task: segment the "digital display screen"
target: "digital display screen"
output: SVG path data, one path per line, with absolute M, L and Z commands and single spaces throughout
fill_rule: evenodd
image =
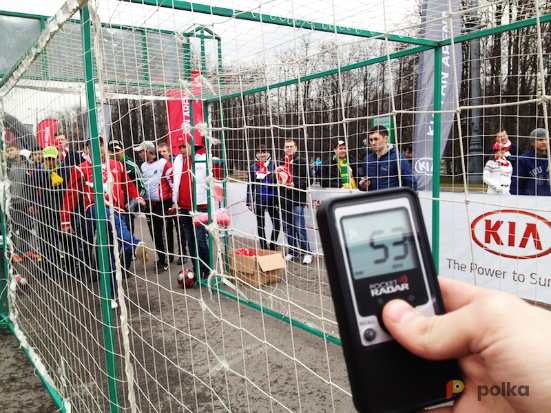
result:
M 358 280 L 381 275 L 411 270 L 418 267 L 418 257 L 412 227 L 407 209 L 403 207 L 384 211 L 379 211 L 341 218 L 341 222 L 351 269 L 354 279 Z

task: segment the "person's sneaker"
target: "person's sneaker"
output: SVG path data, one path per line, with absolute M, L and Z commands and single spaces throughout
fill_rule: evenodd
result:
M 111 308 L 114 309 L 118 308 L 118 304 L 116 299 L 112 299 L 111 302 Z
M 12 262 L 13 261 L 17 263 L 21 263 L 23 260 L 23 258 L 18 254 L 14 254 L 12 258 Z
M 288 254 L 284 257 L 285 261 L 293 261 L 296 257 L 292 254 L 290 253 Z
M 142 241 L 140 241 L 137 246 L 136 249 L 135 254 L 138 259 L 139 263 L 143 265 L 147 263 L 148 262 L 147 251 L 145 243 Z
M 313 256 L 309 254 L 306 254 L 303 258 L 303 264 L 311 264 L 313 259 Z
M 158 272 L 163 272 L 168 270 L 169 266 L 169 264 L 164 261 L 157 261 L 155 266 L 156 266 L 157 273 Z
M 33 260 L 37 260 L 41 257 L 39 255 L 32 252 L 28 252 L 26 255 L 27 257 L 33 259 Z
M 187 257 L 179 257 L 176 263 L 179 266 L 187 263 L 188 260 Z

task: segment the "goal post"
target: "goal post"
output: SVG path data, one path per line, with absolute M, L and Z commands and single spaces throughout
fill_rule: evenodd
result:
M 551 9 L 540 2 L 481 2 L 476 8 L 460 9 L 458 1 L 428 1 L 427 10 L 399 0 L 376 4 L 345 1 L 326 9 L 298 0 L 224 9 L 214 2 L 96 0 L 67 1 L 20 60 L 0 81 L 0 126 L 2 130 L 2 226 L 5 272 L 0 304 L 3 323 L 13 330 L 62 411 L 201 411 L 205 410 L 302 411 L 347 411 L 353 408 L 316 220 L 316 211 L 323 201 L 338 196 L 359 196 L 362 178 L 379 186 L 381 170 L 369 169 L 382 163 L 367 143 L 374 119 L 389 118 L 394 142 L 386 149 L 400 162 L 384 179 L 405 186 L 418 181 L 423 214 L 431 237 L 433 257 L 440 275 L 515 294 L 538 305 L 551 304 L 551 279 L 544 274 L 551 248 L 551 204 L 543 193 L 505 196 L 489 193 L 487 184 L 469 182 L 469 176 L 483 177 L 469 159 L 495 160 L 493 145 L 499 129 L 506 129 L 520 159 L 536 145 L 531 130 L 544 129 L 547 147 L 532 172 L 549 162 L 548 104 Z M 545 177 L 525 177 L 526 183 L 545 187 Z M 481 44 L 478 63 L 471 53 L 475 39 Z M 441 13 L 423 20 L 424 11 Z M 478 96 L 470 87 L 479 78 Z M 413 145 L 411 161 L 404 153 Z

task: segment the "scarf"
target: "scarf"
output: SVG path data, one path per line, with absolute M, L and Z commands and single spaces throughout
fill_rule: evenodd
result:
M 62 177 L 57 174 L 56 171 L 59 167 L 57 163 L 55 168 L 50 170 L 46 168 L 46 164 L 44 164 L 44 169 L 50 173 L 50 177 L 51 181 L 53 187 L 56 187 L 62 184 L 63 182 L 64 181 Z
M 285 171 L 287 174 L 287 181 L 284 183 L 288 184 L 291 183 L 293 179 L 292 172 L 292 164 L 294 161 L 294 159 L 290 156 L 285 156 L 285 166 L 284 164 Z
M 352 175 L 352 170 L 348 167 L 348 163 L 346 158 L 341 161 L 335 158 L 340 172 L 341 184 L 342 188 L 357 188 L 356 183 Z
M 505 151 L 504 156 L 506 157 L 510 157 L 511 155 L 509 151 L 512 145 L 512 143 L 508 138 L 508 140 L 504 147 Z
M 256 173 L 256 178 L 259 180 L 264 180 L 264 178 L 268 175 L 269 171 L 268 167 L 269 167 L 271 161 L 271 157 L 269 154 L 265 162 L 260 161 L 259 156 L 255 156 L 256 165 L 258 166 L 258 170 Z
M 66 157 L 69 151 L 69 147 L 70 146 L 66 145 L 61 153 L 61 161 L 64 162 L 65 162 Z
M 506 156 L 505 155 L 503 156 L 499 156 L 501 157 L 496 156 L 495 161 L 501 165 L 501 166 L 508 167 L 510 164 Z

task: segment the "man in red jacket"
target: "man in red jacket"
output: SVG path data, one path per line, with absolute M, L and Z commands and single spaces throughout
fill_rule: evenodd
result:
M 139 195 L 135 186 L 129 178 L 123 165 L 117 161 L 105 159 L 105 148 L 103 148 L 103 140 L 100 136 L 102 164 L 103 187 L 110 240 L 109 244 L 112 245 L 112 232 L 110 216 L 113 212 L 117 237 L 121 251 L 128 255 L 135 254 L 142 265 L 147 262 L 147 251 L 144 243 L 132 235 L 119 215 L 124 209 L 124 194 L 128 194 L 128 199 L 136 199 L 140 204 L 145 205 L 143 198 Z M 94 192 L 92 166 L 89 156 L 85 154 L 85 161 L 72 169 L 71 175 L 61 210 L 61 221 L 62 231 L 66 233 L 74 233 L 72 226 L 71 228 L 70 214 L 77 206 L 80 200 L 83 199 L 86 215 L 91 221 L 96 219 L 96 208 L 94 202 Z M 111 248 L 111 270 L 112 298 L 116 297 L 115 261 L 114 252 Z M 111 171 L 113 178 L 113 184 L 111 189 L 108 180 L 109 176 L 107 168 Z M 131 261 L 124 258 L 123 262 L 127 270 Z M 90 141 L 86 144 L 89 149 Z M 82 199 L 80 193 L 84 193 Z

